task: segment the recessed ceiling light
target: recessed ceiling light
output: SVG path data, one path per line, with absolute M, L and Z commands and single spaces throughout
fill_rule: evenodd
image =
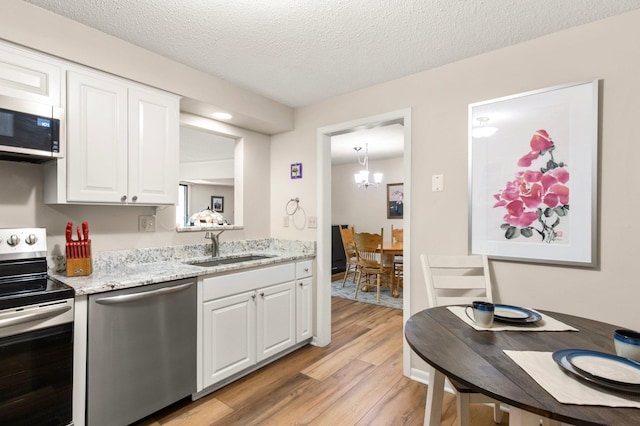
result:
M 214 118 L 223 120 L 227 120 L 232 118 L 232 115 L 228 113 L 224 112 L 216 112 L 212 114 L 213 119 Z

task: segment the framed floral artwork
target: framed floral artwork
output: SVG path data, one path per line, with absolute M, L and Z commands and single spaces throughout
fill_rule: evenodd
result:
M 403 183 L 396 183 L 392 184 L 387 184 L 387 219 L 403 219 L 404 195 Z
M 476 103 L 469 104 L 469 249 L 472 254 L 485 254 L 493 258 L 590 266 L 596 263 L 597 224 L 598 80 L 563 85 Z

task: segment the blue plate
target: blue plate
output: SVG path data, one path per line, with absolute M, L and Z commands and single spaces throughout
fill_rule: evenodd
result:
M 640 387 L 640 363 L 626 358 L 606 353 L 584 350 L 571 352 L 565 356 L 567 360 L 578 372 L 595 380 L 601 380 L 624 386 L 636 386 Z
M 624 358 L 599 352 L 579 349 L 565 349 L 556 351 L 552 355 L 553 360 L 565 371 L 572 375 L 589 383 L 619 391 L 636 394 L 640 394 L 640 385 L 634 383 L 616 380 L 616 379 L 598 377 L 598 374 L 593 374 L 581 368 L 577 368 L 571 363 L 569 359 L 573 359 L 576 364 L 581 364 L 589 370 L 597 371 L 601 374 L 604 370 L 598 367 L 594 368 L 587 363 L 582 361 L 578 361 L 579 357 L 585 357 L 590 356 L 601 360 L 606 359 L 604 362 L 613 363 L 617 362 L 617 358 L 628 361 Z M 622 368 L 640 368 L 640 364 L 637 366 L 632 366 L 626 365 Z M 604 375 L 610 376 L 608 373 Z
M 542 318 L 539 313 L 523 308 L 510 305 L 496 304 L 494 314 L 494 320 L 501 322 L 515 324 L 531 324 L 540 321 Z

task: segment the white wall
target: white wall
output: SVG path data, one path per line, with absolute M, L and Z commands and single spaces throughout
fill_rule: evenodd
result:
M 388 183 L 403 183 L 403 158 L 399 158 L 369 162 L 369 169 L 371 173 L 376 172 L 384 172 L 383 183 L 378 187 L 358 188 L 354 181 L 353 175 L 363 168 L 356 162 L 333 166 L 331 191 L 332 199 L 332 213 L 331 222 L 335 225 L 344 225 L 355 226 L 358 232 L 366 232 L 379 233 L 381 226 L 384 230 L 384 241 L 391 241 L 391 224 L 396 228 L 403 228 L 402 219 L 388 219 L 386 207 L 387 199 L 386 192 Z
M 595 268 L 587 268 L 495 260 L 491 263 L 498 301 L 585 316 L 640 330 L 640 317 L 635 306 L 640 298 L 640 286 L 636 264 L 639 251 L 635 239 L 640 230 L 636 215 L 640 208 L 640 175 L 634 172 L 640 153 L 640 144 L 636 141 L 637 119 L 640 114 L 640 56 L 635 55 L 640 34 L 640 12 L 635 11 L 471 58 L 334 98 L 296 110 L 296 130 L 272 137 L 272 183 L 279 191 L 272 195 L 272 235 L 285 238 L 296 233 L 309 239 L 315 239 L 315 230 L 295 231 L 282 227 L 279 211 L 286 197 L 294 193 L 300 195 L 310 215 L 317 213 L 317 128 L 406 108 L 412 109 L 412 124 L 411 275 L 412 313 L 426 307 L 426 293 L 418 256 L 422 253 L 458 254 L 468 252 L 467 149 L 467 106 L 472 103 L 560 84 L 597 78 L 602 79 L 600 128 L 601 135 L 599 161 L 599 262 Z M 293 160 L 305 163 L 305 178 L 300 181 L 290 181 L 284 169 Z M 445 191 L 431 192 L 431 176 L 435 174 L 444 174 Z
M 28 163 L 0 161 L 0 226 L 5 228 L 18 227 L 47 227 L 49 252 L 53 254 L 60 254 L 60 247 L 64 242 L 64 229 L 68 220 L 77 225 L 86 220 L 91 228 L 92 247 L 95 252 L 111 250 L 177 245 L 204 242 L 204 233 L 197 232 L 177 233 L 175 229 L 175 206 L 147 207 L 127 206 L 63 205 L 44 205 L 43 200 L 43 166 Z M 227 125 L 220 125 L 220 130 L 237 136 L 242 140 L 244 156 L 241 168 L 247 171 L 244 180 L 243 229 L 226 231 L 220 237 L 221 241 L 227 241 L 270 237 L 269 201 L 270 197 L 270 165 L 268 161 L 270 149 L 270 137 Z M 138 215 L 157 214 L 156 233 L 138 233 Z
M 248 117 L 254 117 L 268 128 L 288 126 L 291 113 L 289 108 L 219 79 L 190 68 L 20 0 L 5 0 L 0 18 L 0 40 L 5 40 L 76 62 L 199 100 L 228 102 L 231 110 L 243 109 Z M 90 222 L 93 251 L 97 251 L 189 244 L 204 241 L 203 232 L 175 233 L 175 206 L 150 207 L 75 205 L 43 205 L 43 176 L 42 165 L 0 161 L 0 227 L 47 227 L 49 252 L 54 253 L 64 241 L 64 230 L 67 220 L 79 225 L 82 221 Z M 227 231 L 220 236 L 222 241 L 270 237 L 270 136 L 216 121 L 216 132 L 239 139 L 244 151 L 242 163 L 234 166 L 246 172 L 242 183 L 244 187 L 244 201 L 241 207 L 244 229 Z M 157 231 L 153 233 L 138 233 L 138 215 L 157 214 Z
M 188 107 L 198 109 L 196 105 L 201 102 L 232 113 L 235 126 L 270 134 L 293 127 L 293 112 L 291 108 L 222 79 L 209 75 L 126 42 L 21 0 L 2 0 L 2 12 L 0 16 L 0 38 L 18 44 L 152 86 L 189 98 Z
M 211 196 L 224 197 L 224 205 L 222 214 L 229 224 L 235 224 L 234 219 L 234 188 L 231 186 L 195 184 L 190 184 L 189 216 L 208 207 L 212 208 L 211 203 Z

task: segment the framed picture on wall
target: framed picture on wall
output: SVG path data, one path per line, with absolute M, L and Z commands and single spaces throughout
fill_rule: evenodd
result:
M 290 173 L 291 179 L 301 179 L 302 177 L 302 163 L 292 163 L 290 169 Z
M 404 194 L 403 183 L 395 183 L 391 184 L 387 184 L 387 219 L 403 219 L 403 200 Z
M 224 197 L 220 196 L 211 196 L 211 206 L 212 210 L 216 212 L 223 213 L 224 211 Z
M 598 80 L 572 83 L 477 103 L 469 105 L 469 186 L 470 206 L 469 223 L 470 253 L 485 254 L 491 257 L 534 262 L 591 265 L 595 264 L 597 211 Z

